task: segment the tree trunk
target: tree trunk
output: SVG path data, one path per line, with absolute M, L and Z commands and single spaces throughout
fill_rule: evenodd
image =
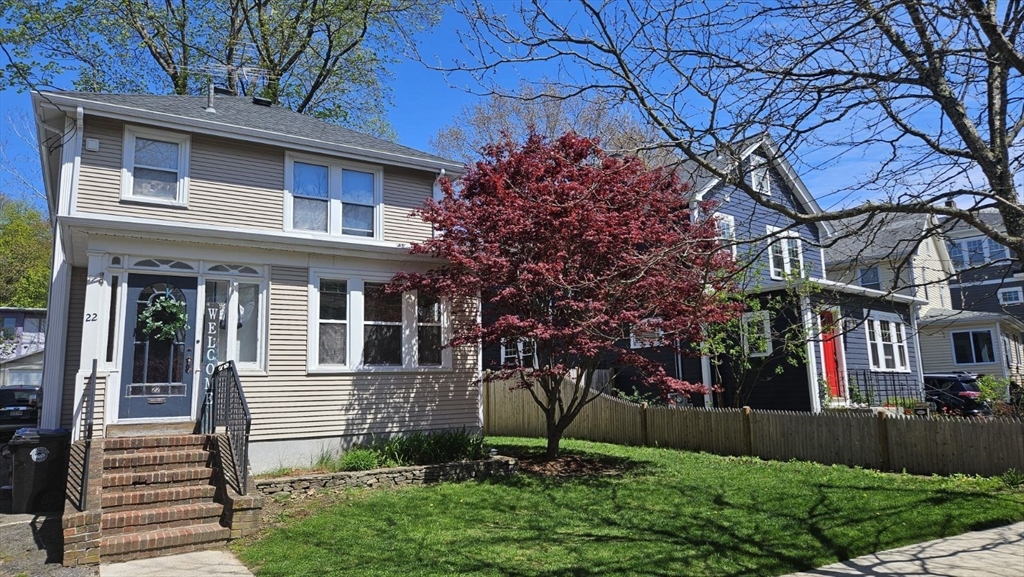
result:
M 556 425 L 552 426 L 549 422 L 547 433 L 547 444 L 545 457 L 548 461 L 558 457 L 560 440 L 562 435 L 562 429 Z

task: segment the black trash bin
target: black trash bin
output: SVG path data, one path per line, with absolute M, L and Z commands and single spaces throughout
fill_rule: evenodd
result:
M 70 437 L 70 432 L 65 429 L 46 429 L 24 428 L 18 430 L 8 444 L 12 454 L 12 514 L 62 510 L 65 497 Z

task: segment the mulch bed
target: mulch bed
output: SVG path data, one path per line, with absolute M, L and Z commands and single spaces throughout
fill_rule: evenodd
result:
M 569 454 L 563 454 L 552 460 L 547 460 L 541 455 L 529 455 L 519 456 L 521 471 L 528 474 L 565 479 L 600 476 L 619 475 L 626 470 L 622 463 L 611 463 L 606 461 Z

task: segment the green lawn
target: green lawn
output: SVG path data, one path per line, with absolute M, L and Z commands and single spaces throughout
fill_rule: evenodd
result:
M 255 539 L 237 543 L 236 552 L 260 575 L 505 575 L 509 576 L 600 575 L 779 575 L 902 545 L 1024 520 L 1024 492 L 1008 490 L 998 479 L 919 477 L 796 462 L 774 462 L 565 440 L 563 449 L 614 464 L 622 472 L 569 480 L 525 475 L 513 479 L 377 491 L 349 491 L 312 501 L 287 503 L 276 526 Z M 541 440 L 492 438 L 487 441 L 507 455 L 542 450 Z

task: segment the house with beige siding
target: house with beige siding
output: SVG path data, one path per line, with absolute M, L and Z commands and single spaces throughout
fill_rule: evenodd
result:
M 949 373 L 963 371 L 1000 377 L 1015 378 L 1024 371 L 1024 324 L 1012 314 L 990 311 L 962 310 L 963 303 L 958 290 L 951 291 L 950 284 L 960 284 L 958 260 L 951 255 L 946 237 L 951 231 L 931 215 L 888 215 L 876 214 L 847 220 L 837 224 L 837 233 L 829 244 L 829 278 L 895 294 L 910 295 L 925 299 L 916 322 L 924 373 Z
M 475 303 L 438 300 L 427 294 L 389 294 L 382 289 L 398 271 L 426 271 L 432 263 L 409 253 L 410 244 L 430 237 L 432 230 L 411 212 L 437 193 L 437 178 L 461 170 L 460 164 L 248 98 L 221 95 L 200 97 L 44 92 L 33 94 L 46 188 L 55 229 L 42 419 L 44 427 L 68 427 L 79 436 L 89 398 L 93 400 L 93 432 L 99 436 L 129 435 L 158 424 L 190 431 L 199 418 L 211 366 L 233 362 L 252 416 L 249 458 L 253 472 L 308 463 L 324 451 L 336 451 L 353 443 L 397 433 L 481 426 L 478 348 L 444 348 L 453 323 L 475 318 Z M 161 338 L 153 328 L 171 325 L 173 336 Z M 153 304 L 173 300 L 171 313 Z

